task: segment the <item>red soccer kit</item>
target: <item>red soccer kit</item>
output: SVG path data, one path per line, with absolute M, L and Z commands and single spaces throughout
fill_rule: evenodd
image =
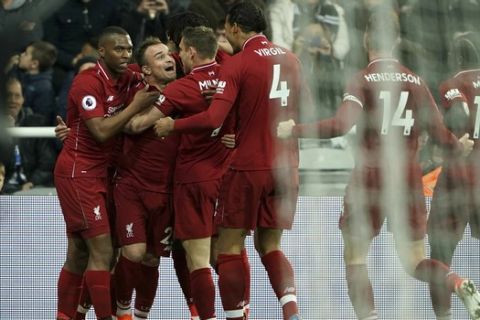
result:
M 106 188 L 107 168 L 111 159 L 110 155 L 116 141 L 115 137 L 104 143 L 97 142 L 87 128 L 85 121 L 97 117 L 111 117 L 124 108 L 131 88 L 138 83 L 139 79 L 137 74 L 128 70 L 117 80 L 112 79 L 101 62 L 97 62 L 96 66 L 79 74 L 74 80 L 68 96 L 67 119 L 67 126 L 72 130 L 64 142 L 63 148 L 57 160 L 55 168 L 55 183 L 60 203 L 64 216 L 69 236 L 73 233 L 79 233 L 83 237 L 87 238 L 110 232 L 105 200 L 106 196 Z
M 205 112 L 188 118 L 175 121 L 175 129 L 179 132 L 193 132 L 199 129 L 214 128 L 222 123 L 230 111 L 235 121 L 236 149 L 230 168 L 223 180 L 218 213 L 221 226 L 228 227 L 254 229 L 258 226 L 264 227 L 288 229 L 292 225 L 298 191 L 298 141 L 294 138 L 281 142 L 276 136 L 277 122 L 291 118 L 297 120 L 297 109 L 300 102 L 301 78 L 299 61 L 292 53 L 271 43 L 262 35 L 255 35 L 244 43 L 243 50 L 227 60 L 222 66 L 216 93 L 209 109 Z
M 472 237 L 480 238 L 480 147 L 478 143 L 480 132 L 480 69 L 463 71 L 440 85 L 440 92 L 442 105 L 447 111 L 456 103 L 461 103 L 468 116 L 468 120 L 458 133 L 458 137 L 468 132 L 475 141 L 473 152 L 467 158 L 459 157 L 444 157 L 443 167 L 432 198 L 432 206 L 429 218 L 429 234 L 437 234 L 441 237 L 453 233 L 457 241 L 461 240 L 467 223 L 470 223 Z
M 124 135 L 124 154 L 117 171 L 117 178 L 114 192 L 116 211 L 116 231 L 118 239 L 121 245 L 127 245 L 143 242 L 147 243 L 147 250 L 157 256 L 169 256 L 173 231 L 173 210 L 171 200 L 173 175 L 179 139 L 179 135 L 172 135 L 163 139 L 156 136 L 153 129 L 149 128 L 141 134 L 135 135 Z M 142 82 L 132 90 L 130 101 L 138 91 L 145 86 Z M 156 90 L 152 85 L 150 90 Z
M 344 232 L 360 236 L 377 236 L 384 221 L 386 213 L 392 211 L 392 203 L 386 203 L 385 184 L 386 176 L 382 176 L 382 172 L 395 173 L 400 169 L 400 179 L 395 184 L 405 186 L 405 190 L 397 190 L 395 197 L 401 197 L 406 210 L 406 216 L 389 216 L 390 222 L 403 221 L 409 228 L 409 235 L 415 239 L 423 239 L 426 229 L 426 213 L 425 202 L 422 190 L 422 172 L 417 158 L 418 138 L 422 130 L 427 130 L 432 138 L 446 148 L 457 153 L 462 149 L 457 139 L 443 124 L 441 115 L 427 87 L 420 77 L 400 64 L 396 59 L 379 59 L 371 62 L 366 68 L 355 75 L 349 83 L 342 103 L 335 117 L 313 124 L 297 125 L 294 129 L 294 135 L 304 137 L 309 136 L 323 138 L 328 138 L 344 134 L 355 124 L 359 147 L 354 170 L 346 191 L 344 202 L 344 211 L 340 219 L 340 225 Z M 398 143 L 398 147 L 392 150 L 395 156 L 391 161 L 386 161 L 381 151 L 387 149 L 392 144 Z
M 230 151 L 221 143 L 220 138 L 225 132 L 226 128 L 220 127 L 212 131 L 181 135 L 179 148 L 176 162 L 174 194 L 175 222 L 175 237 L 182 240 L 202 238 L 211 236 L 213 232 L 213 216 L 218 196 L 220 181 L 227 167 Z M 179 112 L 185 117 L 204 111 L 208 108 L 208 103 L 200 92 L 218 83 L 218 72 L 220 67 L 216 62 L 195 67 L 192 72 L 181 79 L 175 81 L 168 86 L 160 97 L 159 109 L 166 115 L 170 115 L 175 112 Z

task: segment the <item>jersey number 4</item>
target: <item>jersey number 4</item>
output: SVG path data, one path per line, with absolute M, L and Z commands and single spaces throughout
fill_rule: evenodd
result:
M 409 109 L 405 110 L 408 99 L 409 93 L 408 91 L 402 91 L 400 94 L 399 100 L 392 118 L 391 116 L 392 108 L 392 95 L 390 91 L 381 91 L 379 97 L 383 102 L 383 117 L 381 131 L 381 135 L 387 135 L 389 131 L 390 126 L 398 126 L 404 128 L 403 135 L 407 136 L 410 135 L 415 119 L 414 121 L 412 110 Z M 405 117 L 401 116 L 405 113 Z
M 272 84 L 269 95 L 269 99 L 275 99 L 280 98 L 281 100 L 281 105 L 282 107 L 286 107 L 288 103 L 288 99 L 290 92 L 290 91 L 287 86 L 287 81 L 280 81 L 280 75 L 281 71 L 280 68 L 280 64 L 274 64 L 273 67 L 273 73 Z

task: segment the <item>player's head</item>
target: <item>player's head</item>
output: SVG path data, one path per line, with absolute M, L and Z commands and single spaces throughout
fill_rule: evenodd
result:
M 184 29 L 188 27 L 208 26 L 208 20 L 203 16 L 193 12 L 187 11 L 171 16 L 167 25 L 167 31 L 166 31 L 168 39 L 174 46 L 178 51 L 178 49 Z
M 122 28 L 115 26 L 109 26 L 104 29 L 99 36 L 98 45 L 98 51 L 103 62 L 113 76 L 117 76 L 126 71 L 132 56 L 132 50 L 133 46 L 129 34 Z
M 212 60 L 215 58 L 218 46 L 216 36 L 212 29 L 202 26 L 197 27 L 187 27 L 183 32 L 179 48 L 180 48 L 179 54 L 183 64 L 185 74 L 190 72 L 197 62 L 208 60 Z
M 369 18 L 364 38 L 364 43 L 367 50 L 372 51 L 391 54 L 394 47 L 399 43 L 399 22 L 398 15 L 392 10 L 376 10 Z
M 175 79 L 176 75 L 175 63 L 174 59 L 170 56 L 168 47 L 157 38 L 151 37 L 145 40 L 140 44 L 135 57 L 137 62 L 140 66 L 145 76 L 151 77 L 156 81 L 162 84 L 165 84 Z
M 477 68 L 480 66 L 480 43 L 478 37 L 475 33 L 471 32 L 467 32 L 459 35 L 455 37 L 452 46 L 450 53 L 451 66 L 456 70 L 463 70 Z
M 21 53 L 19 61 L 19 68 L 28 72 L 43 72 L 51 68 L 55 62 L 57 58 L 57 50 L 55 46 L 50 43 L 42 41 L 37 41 L 27 46 L 24 52 Z
M 24 102 L 24 97 L 22 91 L 22 86 L 20 80 L 12 77 L 7 80 L 5 85 L 6 91 L 6 96 L 7 114 L 16 119 L 17 119 L 19 113 L 23 106 Z
M 261 8 L 249 1 L 245 1 L 233 5 L 227 14 L 226 18 L 225 27 L 226 36 L 233 48 L 234 52 L 238 52 L 242 49 L 243 44 L 248 37 L 254 34 L 262 33 L 267 27 L 266 19 Z

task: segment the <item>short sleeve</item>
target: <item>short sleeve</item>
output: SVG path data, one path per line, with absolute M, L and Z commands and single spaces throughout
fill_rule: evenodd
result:
M 105 95 L 101 82 L 96 77 L 77 77 L 69 93 L 71 101 L 77 109 L 80 116 L 83 120 L 99 117 L 103 117 L 105 113 L 103 99 Z

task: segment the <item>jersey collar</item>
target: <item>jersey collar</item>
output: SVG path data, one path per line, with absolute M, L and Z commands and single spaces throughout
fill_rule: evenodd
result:
M 369 68 L 372 64 L 379 62 L 397 62 L 398 64 L 398 60 L 394 58 L 379 58 L 372 60 L 368 65 Z
M 268 41 L 265 35 L 261 34 L 256 34 L 249 38 L 245 41 L 242 47 L 242 50 L 244 50 L 247 45 L 251 42 L 254 42 L 255 39 L 260 39 L 264 41 Z
M 216 63 L 218 62 L 214 61 L 206 64 L 205 64 L 194 67 L 191 71 L 192 74 L 199 71 L 204 69 L 208 69 L 218 64 Z

